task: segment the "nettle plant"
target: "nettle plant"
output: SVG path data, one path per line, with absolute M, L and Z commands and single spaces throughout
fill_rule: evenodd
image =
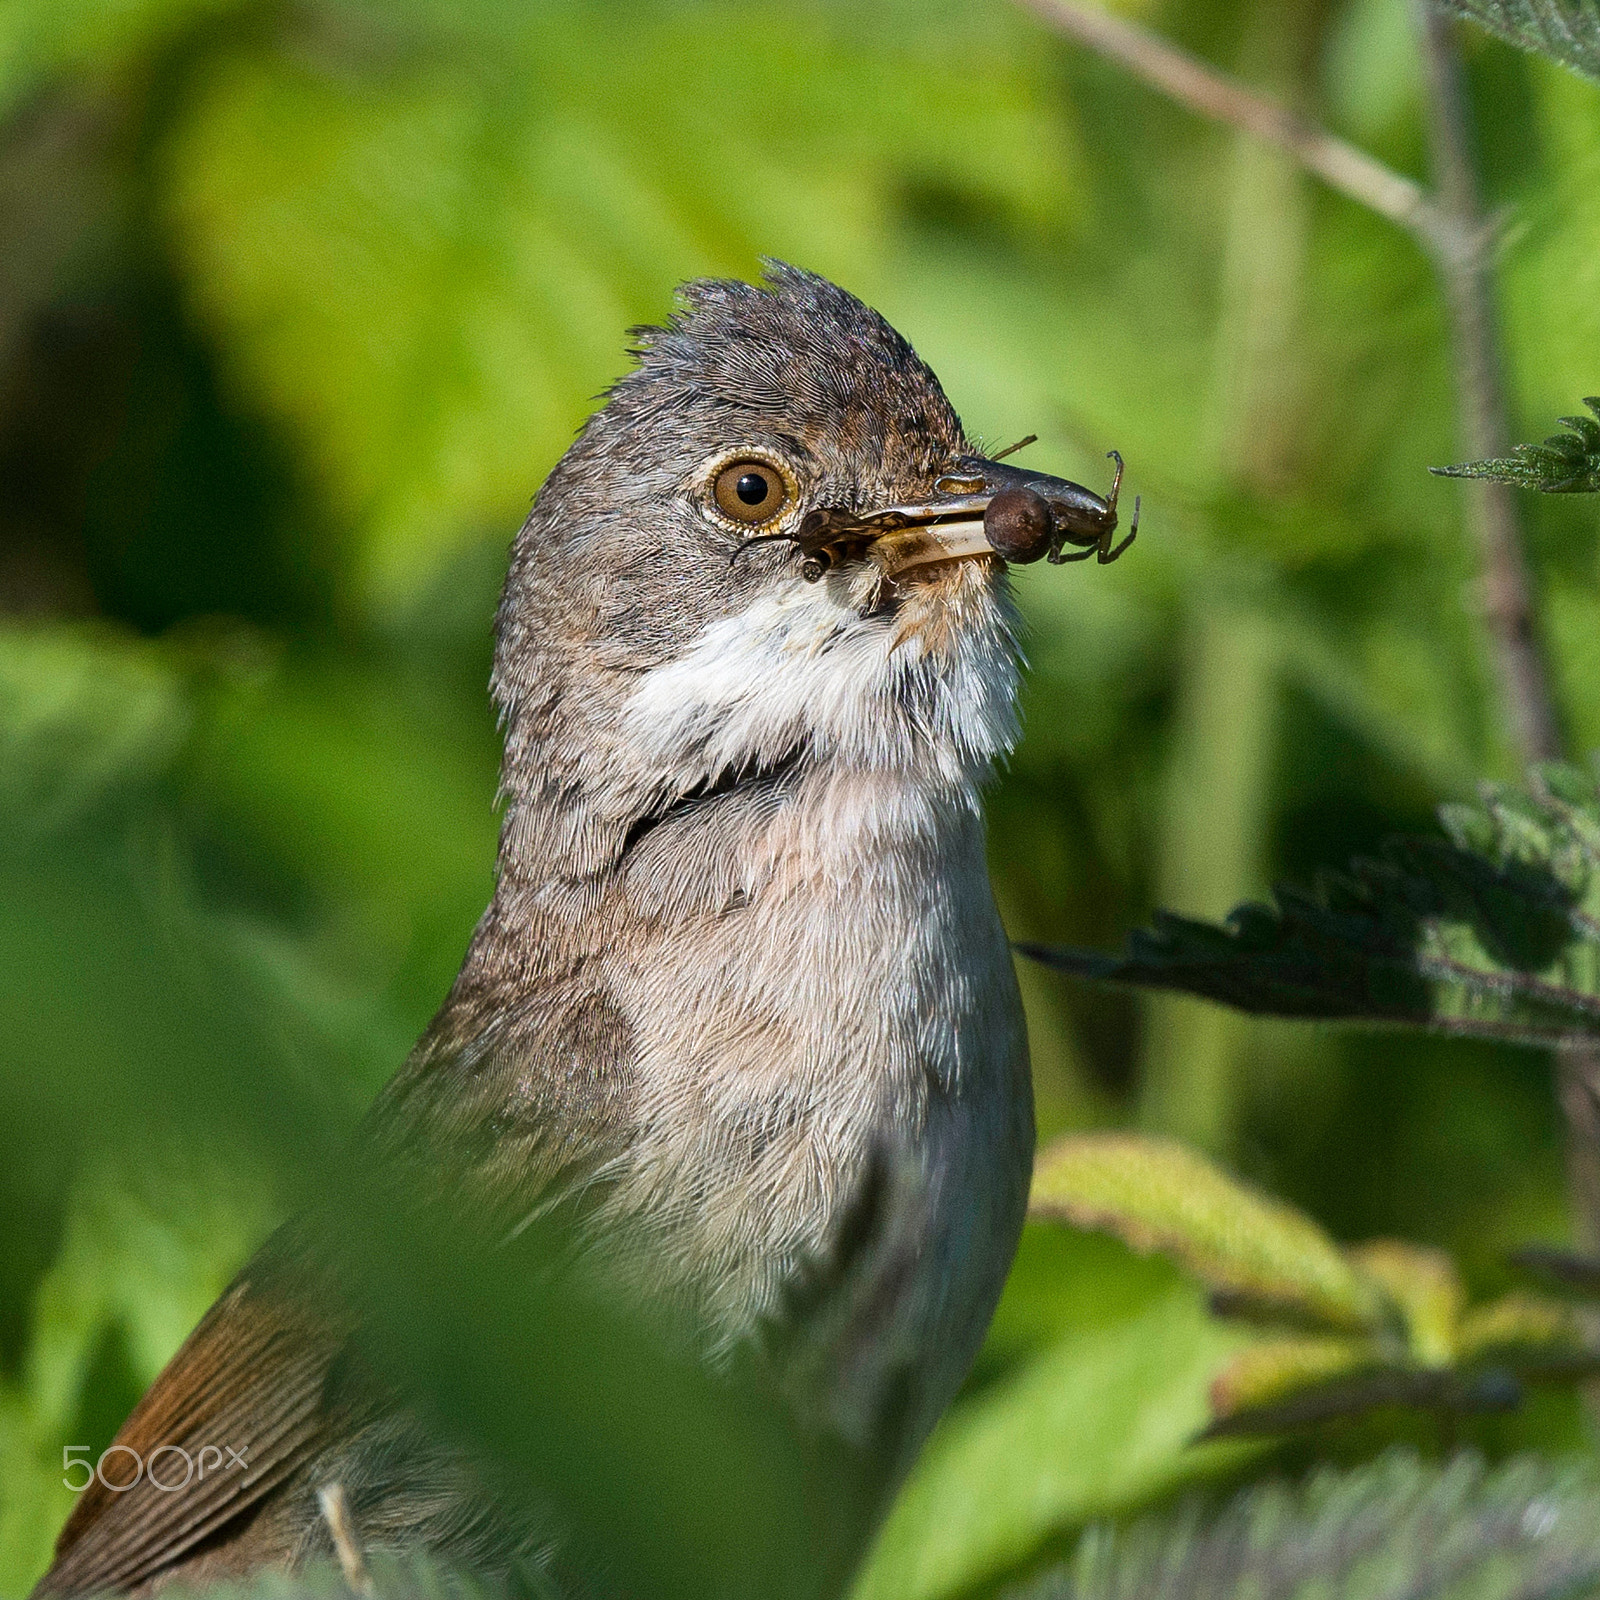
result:
M 1163 911 L 1119 953 L 1026 944 L 1023 953 L 1057 969 L 1095 980 L 1198 996 L 1259 1015 L 1320 1020 L 1600 1053 L 1600 782 L 1577 767 L 1551 763 L 1534 768 L 1528 789 L 1485 784 L 1477 803 L 1442 806 L 1439 836 L 1391 838 L 1378 854 L 1320 874 L 1310 888 L 1278 886 L 1272 905 L 1242 904 L 1220 926 Z M 1167 1253 L 1209 1290 L 1213 1310 L 1271 1330 L 1237 1356 L 1212 1384 L 1210 1437 L 1276 1434 L 1397 1405 L 1446 1414 L 1515 1407 L 1529 1382 L 1582 1380 L 1600 1371 L 1600 1358 L 1574 1300 L 1600 1295 L 1600 1260 L 1539 1247 L 1518 1253 L 1517 1264 L 1562 1292 L 1520 1291 L 1481 1305 L 1469 1304 L 1457 1267 L 1442 1251 L 1388 1239 L 1341 1248 L 1306 1215 L 1254 1191 L 1199 1155 L 1171 1142 L 1123 1134 L 1069 1135 L 1040 1154 L 1032 1201 L 1034 1216 L 1113 1234 L 1137 1250 Z M 1496 459 L 1437 470 L 1552 492 L 1600 492 L 1600 420 L 1571 416 L 1567 433 Z
M 1137 1251 L 1167 1254 L 1206 1288 L 1213 1313 L 1253 1324 L 1260 1335 L 1232 1357 L 1210 1384 L 1211 1421 L 1201 1438 L 1271 1436 L 1398 1406 L 1449 1415 L 1510 1408 L 1519 1402 L 1528 1383 L 1576 1379 L 1600 1370 L 1571 1304 L 1548 1294 L 1520 1291 L 1472 1305 L 1453 1261 L 1439 1250 L 1385 1238 L 1341 1248 L 1308 1216 L 1249 1187 L 1197 1153 L 1171 1141 L 1114 1133 L 1067 1136 L 1040 1154 L 1032 1200 L 1034 1218 L 1112 1234 Z
M 1384 1418 L 1411 1413 L 1448 1444 L 1461 1417 L 1518 1408 L 1532 1386 L 1592 1381 L 1600 1370 L 1594 1333 L 1600 1259 L 1540 1246 L 1514 1256 L 1530 1286 L 1475 1304 L 1446 1252 L 1389 1238 L 1341 1246 L 1305 1213 L 1255 1190 L 1198 1153 L 1170 1141 L 1119 1132 L 1065 1136 L 1039 1154 L 1030 1208 L 1035 1220 L 1111 1234 L 1140 1253 L 1163 1253 L 1204 1286 L 1212 1314 L 1255 1331 L 1211 1379 L 1206 1439 L 1286 1444 L 1369 1423 L 1384 1437 Z M 1031 958 L 1089 979 L 1203 997 L 1250 1013 L 1553 1047 L 1581 1071 L 1600 1057 L 1600 781 L 1571 764 L 1536 766 L 1525 789 L 1485 784 L 1476 803 L 1442 806 L 1438 835 L 1399 838 L 1304 887 L 1278 886 L 1271 905 L 1242 904 L 1220 926 L 1163 911 L 1119 953 L 1024 945 Z M 1433 1463 L 1394 1449 L 1347 1473 L 1325 1465 L 1299 1485 L 1270 1481 L 1241 1489 L 1221 1507 L 1201 1496 L 1129 1524 L 1091 1525 L 1068 1558 L 1021 1592 L 1035 1600 L 1161 1600 L 1207 1596 L 1565 1596 L 1600 1590 L 1592 1465 L 1525 1456 L 1491 1473 L 1470 1451 Z M 1595 416 L 1562 418 L 1568 431 L 1504 457 L 1435 470 L 1553 493 L 1600 493 L 1600 399 L 1587 400 Z
M 1242 904 L 1219 926 L 1164 911 L 1119 954 L 1029 944 L 1024 953 L 1061 970 L 1136 987 L 1186 992 L 1256 1014 L 1421 1029 L 1452 1035 L 1529 1044 L 1600 1047 L 1600 798 L 1595 779 L 1571 765 L 1537 767 L 1528 791 L 1486 784 L 1477 803 L 1441 807 L 1442 836 L 1394 838 L 1375 857 L 1356 859 L 1343 871 L 1324 871 L 1309 889 L 1279 885 L 1272 905 Z
M 1454 1260 L 1439 1250 L 1389 1238 L 1341 1246 L 1307 1215 L 1248 1186 L 1192 1149 L 1126 1132 L 1066 1136 L 1040 1153 L 1031 1205 L 1035 1220 L 1111 1234 L 1140 1253 L 1163 1253 L 1203 1285 L 1213 1315 L 1255 1330 L 1212 1378 L 1202 1439 L 1284 1443 L 1370 1422 L 1401 1412 L 1434 1420 L 1433 1438 L 1448 1444 L 1459 1416 L 1517 1408 L 1533 1385 L 1582 1383 L 1600 1373 L 1595 1331 L 1600 1259 L 1540 1246 L 1513 1257 L 1529 1287 L 1474 1303 Z M 1551 1047 L 1592 1112 L 1600 1079 L 1600 781 L 1566 762 L 1535 762 L 1524 786 L 1484 785 L 1476 802 L 1441 807 L 1439 834 L 1398 838 L 1303 887 L 1277 886 L 1271 904 L 1241 904 L 1220 925 L 1162 911 L 1120 953 L 1024 944 L 1030 958 L 1090 980 L 1199 997 L 1254 1014 Z M 1325 1466 L 1300 1486 L 1248 1486 L 1222 1507 L 1201 1498 L 1130 1524 L 1091 1526 L 1068 1558 L 1025 1592 L 1040 1599 L 1070 1596 L 1584 1594 L 1600 1590 L 1600 1550 L 1590 1547 L 1594 1469 L 1586 1461 L 1558 1469 L 1531 1456 L 1491 1474 L 1468 1452 L 1432 1465 L 1402 1451 L 1346 1473 Z M 1440 7 L 1600 82 L 1600 0 L 1441 0 Z M 1551 494 L 1600 494 L 1600 396 L 1543 442 L 1433 472 Z M 1596 1172 L 1598 1120 L 1567 1105 L 1580 1187 L 1585 1163 Z
M 1389 1238 L 1341 1246 L 1306 1214 L 1255 1190 L 1195 1151 L 1173 1142 L 1123 1132 L 1065 1136 L 1040 1153 L 1030 1207 L 1035 1219 L 1113 1235 L 1137 1251 L 1165 1254 L 1204 1286 L 1214 1315 L 1251 1324 L 1258 1334 L 1223 1365 L 1209 1387 L 1210 1420 L 1197 1439 L 1277 1440 L 1402 1409 L 1435 1417 L 1446 1440 L 1458 1416 L 1516 1408 L 1533 1384 L 1591 1381 L 1600 1370 L 1593 1328 L 1600 1259 L 1537 1246 L 1513 1259 L 1539 1285 L 1474 1304 L 1452 1259 L 1440 1250 Z M 1534 767 L 1526 789 L 1485 784 L 1476 803 L 1442 806 L 1439 835 L 1399 838 L 1304 887 L 1278 886 L 1271 905 L 1241 904 L 1221 926 L 1163 911 L 1119 953 L 1024 944 L 1032 959 L 1092 980 L 1198 996 L 1251 1013 L 1553 1047 L 1580 1063 L 1600 1058 L 1600 781 L 1571 764 Z M 1037 1600 L 1205 1595 L 1568 1595 L 1600 1589 L 1600 1547 L 1593 1544 L 1593 1471 L 1523 1459 L 1490 1475 L 1470 1452 L 1433 1466 L 1401 1450 L 1345 1474 L 1325 1466 L 1297 1489 L 1271 1482 L 1242 1490 L 1220 1510 L 1199 1499 L 1126 1526 L 1091 1526 L 1069 1559 L 1026 1591 Z M 1562 417 L 1565 432 L 1501 457 L 1433 470 L 1550 493 L 1600 493 L 1600 398 L 1586 399 L 1593 416 Z M 1600 67 L 1600 5 L 1520 7 L 1580 31 Z

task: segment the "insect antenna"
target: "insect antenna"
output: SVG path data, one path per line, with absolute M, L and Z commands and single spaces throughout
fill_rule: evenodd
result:
M 992 462 L 999 462 L 1038 441 L 1038 434 L 1030 434 L 1007 447 L 989 458 Z

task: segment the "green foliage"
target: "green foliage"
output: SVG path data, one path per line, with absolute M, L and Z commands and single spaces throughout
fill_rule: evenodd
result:
M 1174 1143 L 1124 1133 L 1064 1137 L 1039 1154 L 1030 1199 L 1030 1214 L 1081 1228 L 1104 1228 L 1140 1252 L 1161 1251 L 1171 1255 L 1215 1292 L 1265 1310 L 1299 1316 L 1335 1327 L 1362 1329 L 1372 1325 L 1379 1307 L 1374 1294 L 1322 1230 L 1298 1210 L 1256 1193 L 1195 1152 Z
M 1562 1302 L 1518 1293 L 1471 1307 L 1456 1266 L 1445 1253 L 1387 1239 L 1342 1249 L 1308 1216 L 1263 1196 L 1191 1150 L 1125 1133 L 1066 1136 L 1040 1154 L 1030 1205 L 1034 1217 L 1110 1232 L 1138 1251 L 1167 1253 L 1209 1290 L 1214 1311 L 1245 1319 L 1268 1335 L 1240 1350 L 1210 1382 L 1208 1438 L 1272 1434 L 1396 1406 L 1446 1412 L 1504 1409 L 1519 1402 L 1523 1381 L 1584 1376 L 1597 1366 L 1576 1319 Z
M 1518 47 L 1544 55 L 1594 79 L 1600 80 L 1600 4 L 1595 0 L 1435 0 L 1445 8 L 1470 19 Z
M 101 1158 L 80 1175 L 69 1198 L 59 1253 L 36 1291 L 33 1336 L 19 1381 L 0 1383 L 0 1476 L 7 1489 L 0 1503 L 0 1560 L 7 1572 L 41 1570 L 73 1497 L 61 1484 L 62 1445 L 77 1442 L 98 1453 L 121 1420 L 117 1405 L 130 1406 L 222 1289 L 273 1218 L 260 1171 L 239 1162 L 204 1162 L 153 1142 L 141 1149 L 138 1162 Z M 95 1414 L 98 1386 L 110 1388 L 108 1414 Z
M 1492 1472 L 1469 1454 L 1436 1466 L 1398 1452 L 1351 1472 L 1321 1470 L 1299 1485 L 1273 1481 L 1242 1490 L 1215 1514 L 1198 1503 L 1126 1528 L 1096 1528 L 1060 1569 L 1017 1593 L 1017 1600 L 1316 1600 L 1550 1600 L 1589 1593 L 1600 1581 L 1600 1494 L 1591 1463 L 1521 1459 Z
M 102 1440 L 210 1288 L 273 1219 L 318 1188 L 362 1106 L 402 1057 L 446 987 L 491 881 L 496 737 L 482 686 L 503 549 L 541 475 L 623 360 L 624 324 L 665 313 L 675 281 L 784 255 L 831 273 L 881 306 L 935 366 L 975 435 L 1042 435 L 1029 460 L 1098 486 L 1113 444 L 1145 497 L 1144 537 L 1115 569 L 1017 574 L 1030 661 L 1024 742 L 992 797 L 990 843 L 1008 926 L 1036 942 L 1110 946 L 1161 902 L 1204 915 L 1423 823 L 1438 798 L 1509 767 L 1461 584 L 1469 575 L 1452 497 L 1421 470 L 1458 450 L 1438 293 L 1407 239 L 1166 107 L 999 0 L 586 4 L 419 0 L 5 0 L 0 5 L 0 205 L 10 224 L 0 294 L 0 1201 L 0 1594 L 26 1592 L 64 1505 L 57 1458 L 68 1421 Z M 1419 1349 L 1513 1317 L 1494 1263 L 1515 1241 L 1561 1231 L 1559 1135 L 1539 1063 L 1502 1050 L 1263 1028 L 1183 1005 L 1142 1020 L 1132 998 L 1025 974 L 1041 1127 L 1187 1119 L 1343 1238 L 1397 1232 L 1449 1247 L 1468 1286 L 1410 1310 Z M 957 1593 L 1033 1568 L 1089 1517 L 1123 1519 L 1176 1486 L 1254 1470 L 1274 1446 L 1258 1438 L 1194 1446 L 1214 1385 L 1289 1360 L 1324 1372 L 1367 1332 L 1216 1321 L 1163 1259 L 1136 1259 L 1112 1239 L 1033 1223 L 977 1376 L 913 1475 L 865 1580 L 875 1595 Z M 1489 49 L 1472 66 L 1491 203 L 1517 208 L 1500 283 L 1519 395 L 1554 416 L 1600 337 L 1600 125 L 1589 85 Z M 1395 0 L 1169 0 L 1160 23 L 1193 47 L 1328 113 L 1392 163 L 1413 167 L 1421 136 L 1406 20 Z M 1561 496 L 1531 501 L 1535 558 L 1576 748 L 1600 742 L 1592 522 Z M 149 1151 L 172 1148 L 186 1183 L 141 1199 L 140 1223 L 95 1202 Z M 1554 1449 L 1573 1426 L 1522 1412 L 1517 1438 Z M 480 1406 L 489 1426 L 526 1420 L 509 1383 Z M 1459 1426 L 1494 1452 L 1510 1437 L 1474 1413 Z
M 1162 912 L 1150 931 L 1134 934 L 1125 957 L 1025 944 L 1023 952 L 1061 970 L 1119 983 L 1198 994 L 1256 1013 L 1421 1027 L 1449 1034 L 1544 1044 L 1600 1037 L 1600 799 L 1593 779 L 1571 767 L 1544 767 L 1533 793 L 1487 785 L 1477 805 L 1446 805 L 1439 814 L 1448 837 L 1388 840 L 1377 858 L 1357 858 L 1345 874 L 1322 873 L 1311 893 L 1280 886 L 1273 908 L 1251 903 L 1234 909 L 1225 928 Z
M 528 1220 L 513 1237 L 465 1228 L 447 1209 L 418 1207 L 409 1176 L 351 1161 L 323 1176 L 314 1226 L 337 1263 L 336 1304 L 350 1310 L 359 1326 L 354 1357 L 405 1393 L 423 1396 L 453 1436 L 471 1445 L 506 1503 L 567 1532 L 556 1559 L 562 1593 L 614 1592 L 698 1600 L 703 1596 L 770 1595 L 776 1600 L 831 1600 L 845 1584 L 863 1521 L 874 1514 L 872 1463 L 854 1443 L 794 1417 L 762 1352 L 745 1346 L 713 1367 L 698 1357 L 682 1326 L 620 1300 L 613 1288 L 571 1269 L 578 1219 L 554 1213 Z
M 1540 445 L 1522 445 L 1515 447 L 1513 456 L 1429 470 L 1440 476 L 1487 479 L 1548 493 L 1600 493 L 1600 397 L 1587 397 L 1585 403 L 1596 414 L 1592 417 L 1572 416 L 1559 419 L 1570 432 L 1550 436 Z
M 1249 1459 L 1249 1445 L 1193 1443 L 1207 1418 L 1207 1388 L 1217 1369 L 1246 1338 L 1208 1318 L 1195 1296 L 1178 1290 L 1155 1300 L 1143 1312 L 1108 1327 L 1070 1334 L 1036 1354 L 944 1421 L 893 1511 L 853 1592 L 853 1600 L 921 1600 L 957 1595 L 1025 1564 L 1040 1546 L 1085 1523 L 1227 1470 Z
M 1038 73 L 983 46 L 951 49 L 916 33 L 856 40 L 846 64 L 836 19 L 810 8 L 776 31 L 762 10 L 728 4 L 613 10 L 552 3 L 529 15 L 484 4 L 426 16 L 367 8 L 362 21 L 389 63 L 364 94 L 284 53 L 234 61 L 208 83 L 173 147 L 168 213 L 203 316 L 228 342 L 239 380 L 300 439 L 333 505 L 358 528 L 362 583 L 384 604 L 415 594 L 459 544 L 516 524 L 535 483 L 622 361 L 622 329 L 664 314 L 680 262 L 737 272 L 762 253 L 813 260 L 819 237 L 840 269 L 859 275 L 879 257 L 896 182 L 952 188 L 1012 219 L 1044 216 L 1073 185 L 1068 149 Z M 762 60 L 759 74 L 727 71 L 739 59 Z M 442 69 L 441 51 L 478 70 Z
M 110 5 L 101 0 L 63 0 L 47 6 L 11 0 L 0 7 L 0 113 L 11 113 L 28 92 L 64 69 L 94 69 L 150 51 L 213 15 L 237 8 L 240 0 L 122 0 Z
M 1296 1483 L 1275 1479 L 1241 1490 L 1219 1507 L 1197 1499 L 1124 1527 L 1099 1523 L 1086 1532 L 1067 1561 L 1033 1581 L 1005 1591 L 1016 1600 L 1427 1600 L 1567 1600 L 1600 1583 L 1600 1494 L 1590 1462 L 1521 1459 L 1494 1470 L 1466 1452 L 1436 1466 L 1396 1451 L 1354 1471 L 1321 1470 Z M 484 1600 L 498 1592 L 461 1573 L 418 1558 L 398 1560 L 376 1552 L 368 1558 L 374 1600 Z M 293 1581 L 271 1578 L 204 1591 L 211 1600 L 350 1600 L 355 1592 L 330 1565 L 312 1568 Z
M 0 635 L 0 804 L 7 814 L 42 832 L 59 829 L 79 819 L 110 791 L 142 782 L 167 768 L 186 736 L 192 714 L 185 685 L 160 650 L 129 648 L 126 641 L 98 629 L 56 630 L 18 628 Z

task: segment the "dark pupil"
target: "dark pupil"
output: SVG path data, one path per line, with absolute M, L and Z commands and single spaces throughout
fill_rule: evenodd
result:
M 744 474 L 736 481 L 735 492 L 739 500 L 752 508 L 759 505 L 769 496 L 770 488 L 768 480 L 760 473 L 750 472 Z

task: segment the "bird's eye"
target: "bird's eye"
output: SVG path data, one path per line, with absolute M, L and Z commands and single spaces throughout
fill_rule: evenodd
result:
M 790 490 L 783 477 L 775 467 L 764 461 L 746 459 L 730 463 L 720 470 L 713 485 L 713 493 L 718 511 L 737 522 L 756 525 L 772 521 L 784 510 L 790 500 Z

